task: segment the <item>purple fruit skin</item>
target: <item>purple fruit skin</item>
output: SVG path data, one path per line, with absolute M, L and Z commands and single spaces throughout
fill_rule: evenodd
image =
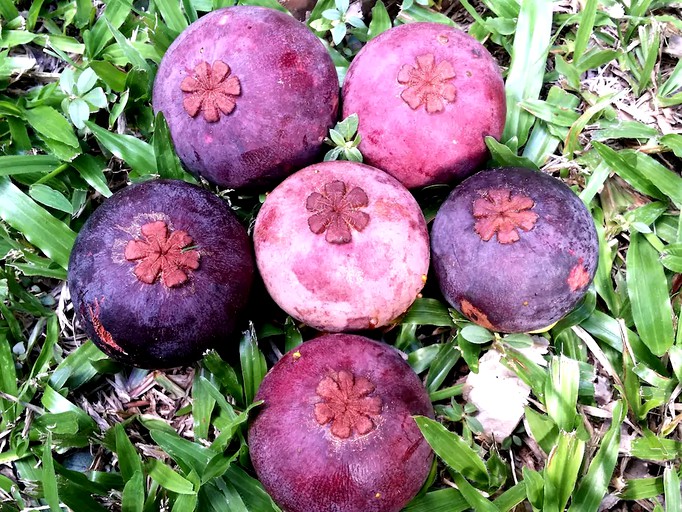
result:
M 285 355 L 265 377 L 255 399 L 265 401 L 249 428 L 248 437 L 251 459 L 260 481 L 273 498 L 286 512 L 398 512 L 417 494 L 428 475 L 433 459 L 433 453 L 411 416 L 421 415 L 433 418 L 433 410 L 427 393 L 418 377 L 393 347 L 356 335 L 337 334 L 324 336 L 305 343 Z M 382 399 L 382 415 L 376 428 L 367 434 L 341 439 L 334 437 L 328 425 L 318 425 L 313 412 L 314 404 L 320 400 L 315 390 L 322 378 L 341 369 L 369 379 L 376 387 L 374 394 Z
M 454 189 L 437 214 L 431 233 L 431 244 L 435 271 L 443 294 L 451 305 L 461 311 L 463 299 L 479 311 L 469 318 L 487 327 L 502 332 L 527 332 L 548 327 L 571 311 L 583 297 L 596 271 L 598 260 L 598 240 L 592 217 L 579 198 L 560 180 L 536 171 L 520 168 L 501 168 L 483 171 L 467 179 Z M 525 194 L 536 203 L 531 210 L 539 216 L 531 231 L 518 230 L 520 240 L 507 244 L 498 243 L 497 236 L 486 242 L 475 230 L 475 219 L 472 212 L 474 202 L 484 190 L 509 189 L 514 194 Z M 569 276 L 576 265 L 582 265 L 585 271 L 583 285 L 576 289 L 569 286 Z
M 339 84 L 334 65 L 326 49 L 307 27 L 287 14 L 271 9 L 249 6 L 236 6 L 211 12 L 188 27 L 171 45 L 164 56 L 155 79 L 153 94 L 154 112 L 163 112 L 168 123 L 176 150 L 184 165 L 192 172 L 219 186 L 234 188 L 245 187 L 254 188 L 274 183 L 292 172 L 313 162 L 319 153 L 325 136 L 337 117 Z M 236 108 L 228 115 L 221 114 L 218 122 L 206 122 L 200 113 L 194 119 L 184 110 L 181 83 L 202 60 L 211 64 L 216 60 L 223 60 L 240 80 L 241 93 L 236 99 Z
M 406 311 L 423 288 L 429 266 L 429 244 L 426 223 L 416 200 L 397 180 L 380 170 L 361 164 L 345 161 L 336 161 L 312 165 L 290 176 L 269 194 L 257 217 L 254 229 L 254 241 L 257 264 L 269 293 L 280 307 L 294 317 L 317 329 L 334 332 L 359 330 L 385 326 Z M 369 224 L 361 231 L 352 230 L 351 243 L 333 244 L 325 240 L 326 233 L 318 234 L 312 233 L 308 223 L 313 214 L 305 208 L 310 193 L 323 191 L 325 185 L 336 180 L 343 180 L 349 191 L 358 186 L 367 193 L 369 204 L 362 211 L 369 215 Z
M 225 341 L 233 329 L 237 315 L 246 304 L 254 273 L 254 262 L 249 238 L 226 204 L 208 191 L 181 181 L 167 180 L 154 180 L 126 187 L 105 201 L 89 218 L 78 235 L 69 260 L 68 282 L 73 304 L 81 325 L 96 345 L 111 357 L 130 365 L 147 368 L 164 368 L 190 364 L 200 357 L 203 351 Z M 200 254 L 199 268 L 188 272 L 188 280 L 179 286 L 168 288 L 159 280 L 152 284 L 142 283 L 133 272 L 138 262 L 125 260 L 124 251 L 129 241 L 140 238 L 139 226 L 155 220 L 164 220 L 175 230 L 185 230 L 191 237 Z M 125 353 L 116 349 L 100 337 L 102 327 Z M 93 324 L 90 309 L 98 312 L 99 329 Z
M 371 41 L 358 53 L 347 73 L 343 88 L 343 118 L 355 112 L 359 115 L 359 132 L 362 138 L 359 148 L 365 158 L 365 162 L 392 174 L 409 189 L 437 183 L 446 183 L 466 177 L 481 167 L 489 154 L 484 139 L 488 135 L 498 139 L 502 135 L 506 113 L 506 103 L 504 85 L 498 65 L 488 51 L 473 38 L 458 30 L 440 23 L 409 23 L 390 29 Z M 400 97 L 406 85 L 400 84 L 396 78 L 404 65 L 414 66 L 417 56 L 433 53 L 437 64 L 444 60 L 449 61 L 456 72 L 452 83 L 456 89 L 456 98 L 439 112 L 428 113 L 423 105 L 414 110 Z

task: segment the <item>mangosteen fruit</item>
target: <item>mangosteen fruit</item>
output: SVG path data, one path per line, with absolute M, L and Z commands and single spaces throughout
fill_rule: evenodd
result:
M 450 304 L 471 320 L 489 329 L 502 332 L 527 332 L 547 328 L 573 309 L 584 295 L 595 274 L 598 262 L 598 241 L 593 219 L 581 200 L 561 181 L 543 173 L 524 168 L 499 168 L 479 172 L 456 187 L 440 208 L 432 227 L 431 240 L 435 271 L 443 294 Z
M 367 329 L 386 325 L 404 312 L 413 302 L 424 285 L 429 265 L 429 243 L 425 220 L 416 201 L 405 187 L 386 173 L 366 165 L 344 161 L 336 161 L 313 165 L 290 176 L 268 195 L 256 219 L 254 230 L 256 261 L 267 290 L 278 305 L 291 316 L 317 329 L 334 332 Z
M 164 112 L 176 150 L 183 164 L 193 173 L 221 187 L 238 188 L 255 188 L 275 183 L 294 171 L 313 162 L 322 148 L 324 138 L 337 117 L 339 85 L 335 68 L 326 48 L 305 25 L 285 13 L 266 8 L 250 6 L 234 6 L 209 13 L 190 25 L 169 47 L 160 64 L 153 88 L 153 107 L 155 112 Z
M 252 249 L 246 231 L 223 201 L 204 189 L 177 180 L 153 180 L 123 188 L 108 199 L 90 216 L 79 233 L 70 256 L 68 275 L 69 288 L 75 311 L 82 327 L 97 346 L 114 359 L 132 365 L 147 368 L 163 368 L 190 364 L 200 357 L 203 351 L 227 340 L 239 313 L 246 304 L 254 273 Z
M 488 155 L 485 136 L 499 138 L 503 131 L 506 113 L 506 103 L 504 85 L 498 65 L 488 51 L 472 37 L 457 29 L 437 23 L 418 22 L 402 25 L 388 30 L 366 44 L 353 61 L 345 78 L 343 89 L 343 117 L 356 113 L 359 117 L 360 150 L 366 162 L 391 174 L 409 188 L 459 180 L 475 172 L 485 161 Z
M 433 418 L 433 409 L 426 391 L 418 377 L 395 348 L 361 336 L 342 334 L 329 334 L 307 342 L 286 354 L 266 375 L 255 398 L 264 402 L 249 427 L 248 438 L 251 459 L 260 481 L 278 505 L 288 512 L 398 512 L 417 494 L 429 473 L 434 456 L 412 416 L 421 415 Z

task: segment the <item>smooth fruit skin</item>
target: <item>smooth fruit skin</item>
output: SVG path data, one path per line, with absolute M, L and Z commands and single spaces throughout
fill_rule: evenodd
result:
M 246 232 L 224 202 L 208 191 L 181 181 L 153 180 L 124 188 L 105 201 L 88 219 L 78 235 L 69 260 L 68 281 L 72 301 L 81 326 L 96 345 L 111 357 L 127 364 L 147 368 L 163 368 L 190 364 L 200 357 L 203 351 L 226 341 L 235 324 L 236 317 L 246 304 L 254 273 L 252 249 Z M 159 254 L 153 252 L 147 257 L 138 258 L 145 249 L 157 250 L 157 237 L 146 230 L 160 227 L 164 224 L 171 235 L 185 232 L 182 250 L 174 255 L 172 261 L 180 266 L 180 274 L 172 263 L 156 274 L 153 264 Z
M 418 204 L 408 191 L 390 175 L 366 165 L 343 161 L 315 164 L 290 176 L 269 194 L 257 217 L 254 229 L 254 240 L 257 264 L 268 291 L 277 304 L 290 315 L 317 329 L 334 332 L 367 329 L 386 325 L 408 309 L 424 285 L 429 265 L 429 245 L 426 224 Z M 339 232 L 314 223 L 319 214 L 311 202 L 331 193 L 342 182 L 346 195 L 343 200 L 351 202 L 346 211 L 352 226 Z M 345 236 L 349 239 L 344 244 L 329 240 Z M 356 199 L 363 204 L 352 207 Z
M 418 377 L 393 347 L 360 336 L 336 334 L 323 336 L 305 343 L 285 355 L 264 378 L 255 400 L 264 400 L 249 428 L 248 437 L 251 459 L 260 481 L 273 498 L 286 512 L 398 512 L 418 493 L 428 475 L 433 459 L 432 451 L 411 416 L 421 415 L 433 418 L 433 410 L 427 393 Z M 376 407 L 366 434 L 360 434 L 355 430 L 348 437 L 339 438 L 332 431 L 338 418 L 321 425 L 319 409 L 326 400 L 318 392 L 324 379 L 334 378 L 343 372 L 354 376 L 356 388 L 367 381 L 375 388 L 362 399 Z
M 243 187 L 256 188 L 277 182 L 292 172 L 313 162 L 318 155 L 328 130 L 337 119 L 339 83 L 333 62 L 322 44 L 306 26 L 287 14 L 271 9 L 249 6 L 236 6 L 211 12 L 189 26 L 171 45 L 162 59 L 154 84 L 153 105 L 155 112 L 163 112 L 168 123 L 176 150 L 184 165 L 192 172 L 221 187 L 238 188 Z M 232 109 L 231 113 L 217 112 L 217 120 L 207 121 L 202 108 L 192 117 L 186 107 L 193 90 L 202 85 L 191 81 L 202 63 L 215 67 L 217 61 L 229 66 L 229 73 L 221 82 L 223 86 L 231 82 L 227 101 Z M 197 108 L 200 95 L 192 108 Z
M 356 112 L 359 117 L 359 132 L 362 138 L 359 148 L 367 163 L 390 173 L 407 187 L 412 188 L 463 179 L 481 167 L 488 155 L 484 139 L 489 136 L 499 139 L 503 131 L 506 113 L 506 103 L 504 85 L 499 68 L 490 53 L 472 37 L 456 29 L 441 24 L 420 22 L 407 24 L 390 29 L 367 43 L 352 62 L 345 79 L 343 89 L 343 118 Z M 437 68 L 434 95 L 419 104 L 418 96 L 433 82 L 434 75 L 427 76 L 422 73 L 429 64 L 430 55 Z M 408 81 L 411 73 L 416 82 Z
M 449 303 L 472 320 L 487 328 L 502 332 L 526 332 L 547 328 L 574 308 L 587 291 L 598 265 L 598 240 L 592 217 L 580 199 L 561 181 L 543 173 L 523 168 L 501 168 L 483 171 L 469 178 L 456 187 L 441 207 L 433 224 L 431 238 L 434 266 L 443 294 Z

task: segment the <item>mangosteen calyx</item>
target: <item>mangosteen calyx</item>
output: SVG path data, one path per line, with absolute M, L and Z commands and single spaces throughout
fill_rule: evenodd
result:
M 436 66 L 434 54 L 424 54 L 416 57 L 416 65 L 412 66 L 407 64 L 402 66 L 399 72 L 397 80 L 406 87 L 401 94 L 401 98 L 415 111 L 423 104 L 428 113 L 433 113 L 443 111 L 445 102 L 454 102 L 456 95 L 456 89 L 450 81 L 456 76 L 453 65 L 448 60 L 441 60 Z
M 314 213 L 308 220 L 308 224 L 311 231 L 316 234 L 320 234 L 326 231 L 325 241 L 334 244 L 342 244 L 349 243 L 352 238 L 352 229 L 362 231 L 369 222 L 369 215 L 357 209 L 367 207 L 369 203 L 367 195 L 361 187 L 355 187 L 346 194 L 346 185 L 344 181 L 336 180 L 323 185 L 323 193 L 314 192 L 309 195 L 306 201 L 306 209 Z
M 343 370 L 325 377 L 321 380 L 316 389 L 316 393 L 322 400 L 314 405 L 314 413 L 316 421 L 321 425 L 331 424 L 330 430 L 332 435 L 340 439 L 348 439 L 354 431 L 359 435 L 367 434 L 375 429 L 377 418 L 381 412 L 381 398 L 377 396 L 370 396 L 375 390 L 374 383 L 363 377 L 357 377 L 347 371 Z
M 473 207 L 473 215 L 476 220 L 474 228 L 477 234 L 487 243 L 497 233 L 497 241 L 501 244 L 514 243 L 520 239 L 519 230 L 530 231 L 538 219 L 538 215 L 531 211 L 535 204 L 531 198 L 518 192 L 512 196 L 512 191 L 508 189 L 486 190 L 483 196 L 474 200 Z
M 231 69 L 226 63 L 220 60 L 215 60 L 212 66 L 203 60 L 194 69 L 192 74 L 181 81 L 181 89 L 185 94 L 183 106 L 188 115 L 194 118 L 200 111 L 207 122 L 218 122 L 221 112 L 225 115 L 229 115 L 234 109 L 236 105 L 236 98 L 242 93 L 239 78 L 231 74 Z
M 155 221 L 143 225 L 140 230 L 144 239 L 134 239 L 129 241 L 125 248 L 124 255 L 127 261 L 139 261 L 134 270 L 135 276 L 143 283 L 154 284 L 160 276 L 164 285 L 169 288 L 180 285 L 188 280 L 188 271 L 198 269 L 200 256 L 199 251 L 191 248 L 193 241 L 187 232 L 182 230 L 170 230 L 164 221 Z

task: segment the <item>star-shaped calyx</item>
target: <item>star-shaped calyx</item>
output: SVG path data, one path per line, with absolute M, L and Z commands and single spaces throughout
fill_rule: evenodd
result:
M 497 233 L 497 241 L 502 244 L 508 244 L 520 240 L 519 230 L 529 231 L 533 228 L 538 218 L 537 214 L 531 210 L 535 204 L 531 198 L 521 193 L 512 194 L 510 189 L 495 189 L 486 191 L 482 197 L 476 199 L 473 204 L 473 215 L 475 219 L 475 231 L 485 242 L 490 240 Z
M 234 110 L 236 103 L 236 97 L 240 95 L 241 91 L 240 81 L 236 76 L 232 75 L 229 66 L 221 60 L 215 60 L 212 66 L 203 60 L 196 66 L 190 75 L 182 80 L 181 89 L 185 94 L 183 105 L 184 109 L 192 117 L 196 117 L 200 111 L 207 122 L 218 122 L 221 112 L 226 116 Z
M 141 227 L 142 240 L 132 240 L 126 245 L 124 255 L 127 261 L 139 261 L 134 270 L 135 275 L 142 283 L 153 284 L 160 276 L 164 285 L 170 288 L 181 284 L 188 280 L 188 270 L 196 270 L 199 266 L 200 254 L 198 250 L 189 248 L 192 243 L 192 239 L 186 231 L 181 230 L 169 231 L 167 224 L 163 221 L 156 221 L 145 224 Z
M 369 396 L 375 391 L 375 386 L 367 379 L 363 377 L 356 377 L 348 371 L 342 370 L 322 379 L 315 390 L 321 401 L 314 406 L 314 413 L 316 421 L 321 425 L 330 424 L 331 434 L 340 439 L 348 439 L 354 432 L 360 435 L 365 435 L 376 428 L 377 417 L 381 412 L 381 399 L 376 396 Z
M 346 185 L 343 181 L 337 180 L 325 184 L 322 193 L 314 192 L 307 197 L 306 204 L 306 209 L 314 214 L 308 218 L 308 224 L 311 231 L 316 234 L 320 234 L 326 231 L 325 240 L 330 243 L 341 244 L 350 242 L 352 238 L 352 228 L 360 232 L 368 225 L 370 215 L 358 209 L 369 205 L 369 200 L 363 189 L 356 187 L 346 193 Z
M 434 54 L 427 54 L 416 57 L 416 65 L 403 65 L 400 70 L 397 79 L 399 83 L 406 86 L 400 96 L 414 111 L 423 104 L 428 113 L 443 111 L 445 103 L 454 101 L 456 96 L 456 90 L 451 81 L 456 76 L 453 65 L 448 61 L 443 60 L 436 65 Z

